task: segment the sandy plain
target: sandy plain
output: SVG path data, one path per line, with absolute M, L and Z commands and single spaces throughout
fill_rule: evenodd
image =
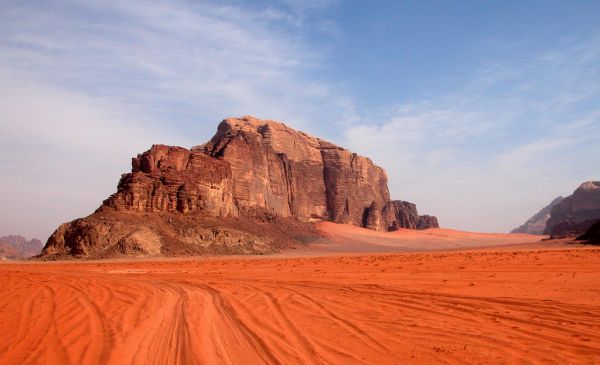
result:
M 328 241 L 273 257 L 138 259 L 100 261 L 0 263 L 0 364 L 463 364 L 600 364 L 600 249 L 556 242 L 539 242 L 539 236 L 485 235 L 447 230 L 378 233 L 345 226 L 321 224 L 320 229 L 329 236 Z

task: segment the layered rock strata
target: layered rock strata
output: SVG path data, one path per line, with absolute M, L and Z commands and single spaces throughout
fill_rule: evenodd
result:
M 198 227 L 209 221 L 232 222 L 237 219 L 238 226 L 224 224 L 235 239 L 224 244 L 233 247 L 237 241 L 243 247 L 245 242 L 261 242 L 258 249 L 251 245 L 247 253 L 267 251 L 274 243 L 269 234 L 279 229 L 264 229 L 265 235 L 256 232 L 249 237 L 248 229 L 238 229 L 239 222 L 257 221 L 261 224 L 287 226 L 291 229 L 274 235 L 284 240 L 310 233 L 311 229 L 301 225 L 318 219 L 356 225 L 377 230 L 392 230 L 400 228 L 422 229 L 439 226 L 436 217 L 418 216 L 415 204 L 399 201 L 390 201 L 385 171 L 367 158 L 325 141 L 295 130 L 279 122 L 244 117 L 227 119 L 220 123 L 216 134 L 208 143 L 189 149 L 170 146 L 158 145 L 132 159 L 132 172 L 122 176 L 115 194 L 109 197 L 93 215 L 61 226 L 48 241 L 44 253 L 59 254 L 63 253 L 88 256 L 98 251 L 116 250 L 123 253 L 157 254 L 166 251 L 165 242 L 178 247 L 191 240 L 206 248 L 218 240 L 214 235 L 198 232 Z M 139 221 L 142 216 L 157 220 L 159 229 Z M 174 226 L 188 228 L 187 233 L 172 231 Z
M 546 227 L 544 233 L 554 236 L 569 236 L 581 234 L 590 228 L 596 221 L 600 220 L 600 181 L 589 181 L 580 185 L 574 192 L 552 208 L 550 216 L 546 223 Z

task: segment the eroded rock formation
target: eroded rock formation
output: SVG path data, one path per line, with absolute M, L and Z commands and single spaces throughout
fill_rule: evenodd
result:
M 102 205 L 119 210 L 126 210 L 151 213 L 156 212 L 178 212 L 183 213 L 198 212 L 217 217 L 225 217 L 229 215 L 232 207 L 232 178 L 229 164 L 221 160 L 212 158 L 200 151 L 190 150 L 184 148 L 160 145 L 154 145 L 151 149 L 132 159 L 132 172 L 123 175 L 118 185 L 118 192 L 106 200 Z
M 589 181 L 582 184 L 575 190 L 573 194 L 567 197 L 557 204 L 551 210 L 551 214 L 546 224 L 544 234 L 548 234 L 554 236 L 561 236 L 580 235 L 591 227 L 596 221 L 600 220 L 600 181 Z
M 0 258 L 13 259 L 24 259 L 39 254 L 41 251 L 43 246 L 41 241 L 37 239 L 28 240 L 22 236 L 14 235 L 10 235 L 8 236 L 0 237 Z
M 390 231 L 396 230 L 400 228 L 417 229 L 425 229 L 435 227 L 439 227 L 439 225 L 436 217 L 427 215 L 420 216 L 417 212 L 417 209 L 415 204 L 404 201 L 395 200 L 387 203 L 383 209 L 383 218 L 387 225 L 385 228 Z
M 172 251 L 174 255 L 193 246 L 196 253 L 214 252 L 241 253 L 268 252 L 275 241 L 300 239 L 313 233 L 307 224 L 317 219 L 356 225 L 377 230 L 391 230 L 400 228 L 423 229 L 438 226 L 436 217 L 418 216 L 415 204 L 390 200 L 385 171 L 367 158 L 325 141 L 295 130 L 279 122 L 244 117 L 227 119 L 221 122 L 215 135 L 209 142 L 191 149 L 158 145 L 132 159 L 132 172 L 122 176 L 116 192 L 91 216 L 62 225 L 48 240 L 44 254 L 67 254 L 89 256 L 99 252 L 136 253 L 150 255 Z M 254 225 L 239 222 L 258 222 L 262 230 L 253 229 Z M 224 229 L 215 234 L 214 229 L 220 226 Z

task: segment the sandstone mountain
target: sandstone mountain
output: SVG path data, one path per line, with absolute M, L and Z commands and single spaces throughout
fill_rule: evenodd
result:
M 313 237 L 316 233 L 309 222 L 321 220 L 350 224 L 377 230 L 392 230 L 400 228 L 424 229 L 439 226 L 436 217 L 418 215 L 414 204 L 401 201 L 390 201 L 386 173 L 369 159 L 325 141 L 295 130 L 279 122 L 244 117 L 227 119 L 221 122 L 215 135 L 208 143 L 190 149 L 161 145 L 156 146 L 132 159 L 132 172 L 122 176 L 115 194 L 108 198 L 94 214 L 60 226 L 49 239 L 43 251 L 43 257 L 67 255 L 98 257 L 114 253 L 153 255 L 164 254 L 173 255 L 211 253 L 265 253 Z
M 559 196 L 546 206 L 537 213 L 530 218 L 522 225 L 512 230 L 511 233 L 520 233 L 538 235 L 543 235 L 546 227 L 546 223 L 550 216 L 551 211 L 552 207 L 561 202 L 564 198 L 561 196 Z
M 590 228 L 596 221 L 600 220 L 600 181 L 589 181 L 582 184 L 575 190 L 573 194 L 567 197 L 557 204 L 551 210 L 551 214 L 546 224 L 544 234 L 548 234 L 554 236 L 562 236 L 577 235 L 581 234 Z
M 41 241 L 37 239 L 28 240 L 22 236 L 12 235 L 0 237 L 0 258 L 11 259 L 23 259 L 38 255 L 41 251 L 43 246 Z

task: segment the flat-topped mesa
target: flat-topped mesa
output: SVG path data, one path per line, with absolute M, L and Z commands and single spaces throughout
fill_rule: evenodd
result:
M 300 223 L 322 220 L 355 225 L 377 230 L 392 230 L 400 228 L 423 229 L 438 226 L 436 217 L 419 216 L 413 203 L 390 201 L 386 172 L 370 160 L 333 144 L 288 127 L 283 123 L 249 117 L 225 119 L 220 123 L 216 134 L 208 143 L 189 149 L 178 147 L 158 145 L 132 159 L 132 172 L 122 175 L 116 193 L 109 197 L 95 213 L 87 217 L 62 225 L 49 239 L 44 250 L 46 254 L 92 255 L 96 252 L 114 250 L 128 254 L 132 252 L 188 252 L 267 252 L 272 238 L 269 232 L 284 240 L 302 236 L 314 229 Z M 251 222 L 269 223 L 278 222 L 277 226 L 257 228 Z M 225 246 L 213 247 L 217 238 Z M 219 225 L 228 229 L 215 231 Z
M 258 120 L 250 117 L 226 119 L 219 126 L 216 134 L 209 143 L 191 150 L 179 147 L 158 145 L 132 159 L 132 172 L 122 176 L 117 193 L 105 201 L 103 205 L 120 210 L 132 210 L 142 212 L 182 212 L 198 211 L 211 216 L 240 216 L 258 209 L 284 217 L 293 217 L 302 221 L 323 219 L 366 227 L 365 215 L 374 203 L 380 211 L 389 200 L 386 173 L 369 159 L 327 142 L 290 128 L 279 122 Z M 385 224 L 381 222 L 368 227 L 375 229 L 385 229 Z
M 208 155 L 230 163 L 233 176 L 233 209 L 240 211 L 255 207 L 262 208 L 284 217 L 291 216 L 303 221 L 315 219 L 324 219 L 339 223 L 353 224 L 365 227 L 365 217 L 372 204 L 382 207 L 389 201 L 389 195 L 385 171 L 372 163 L 370 159 L 360 156 L 345 149 L 293 129 L 280 122 L 260 120 L 252 117 L 226 119 L 220 124 L 216 135 L 202 148 Z M 385 225 L 382 223 L 369 226 L 374 229 L 384 229 Z
M 211 216 L 241 216 L 258 209 L 284 217 L 293 217 L 302 221 L 321 219 L 379 230 L 394 230 L 399 228 L 422 229 L 438 226 L 436 217 L 418 216 L 415 204 L 401 201 L 390 201 L 386 173 L 369 159 L 328 142 L 293 129 L 280 122 L 245 117 L 225 119 L 219 124 L 217 132 L 210 142 L 192 149 L 158 145 L 132 159 L 132 172 L 122 176 L 117 192 L 104 202 L 104 206 L 122 210 L 131 210 L 141 212 L 199 212 Z

